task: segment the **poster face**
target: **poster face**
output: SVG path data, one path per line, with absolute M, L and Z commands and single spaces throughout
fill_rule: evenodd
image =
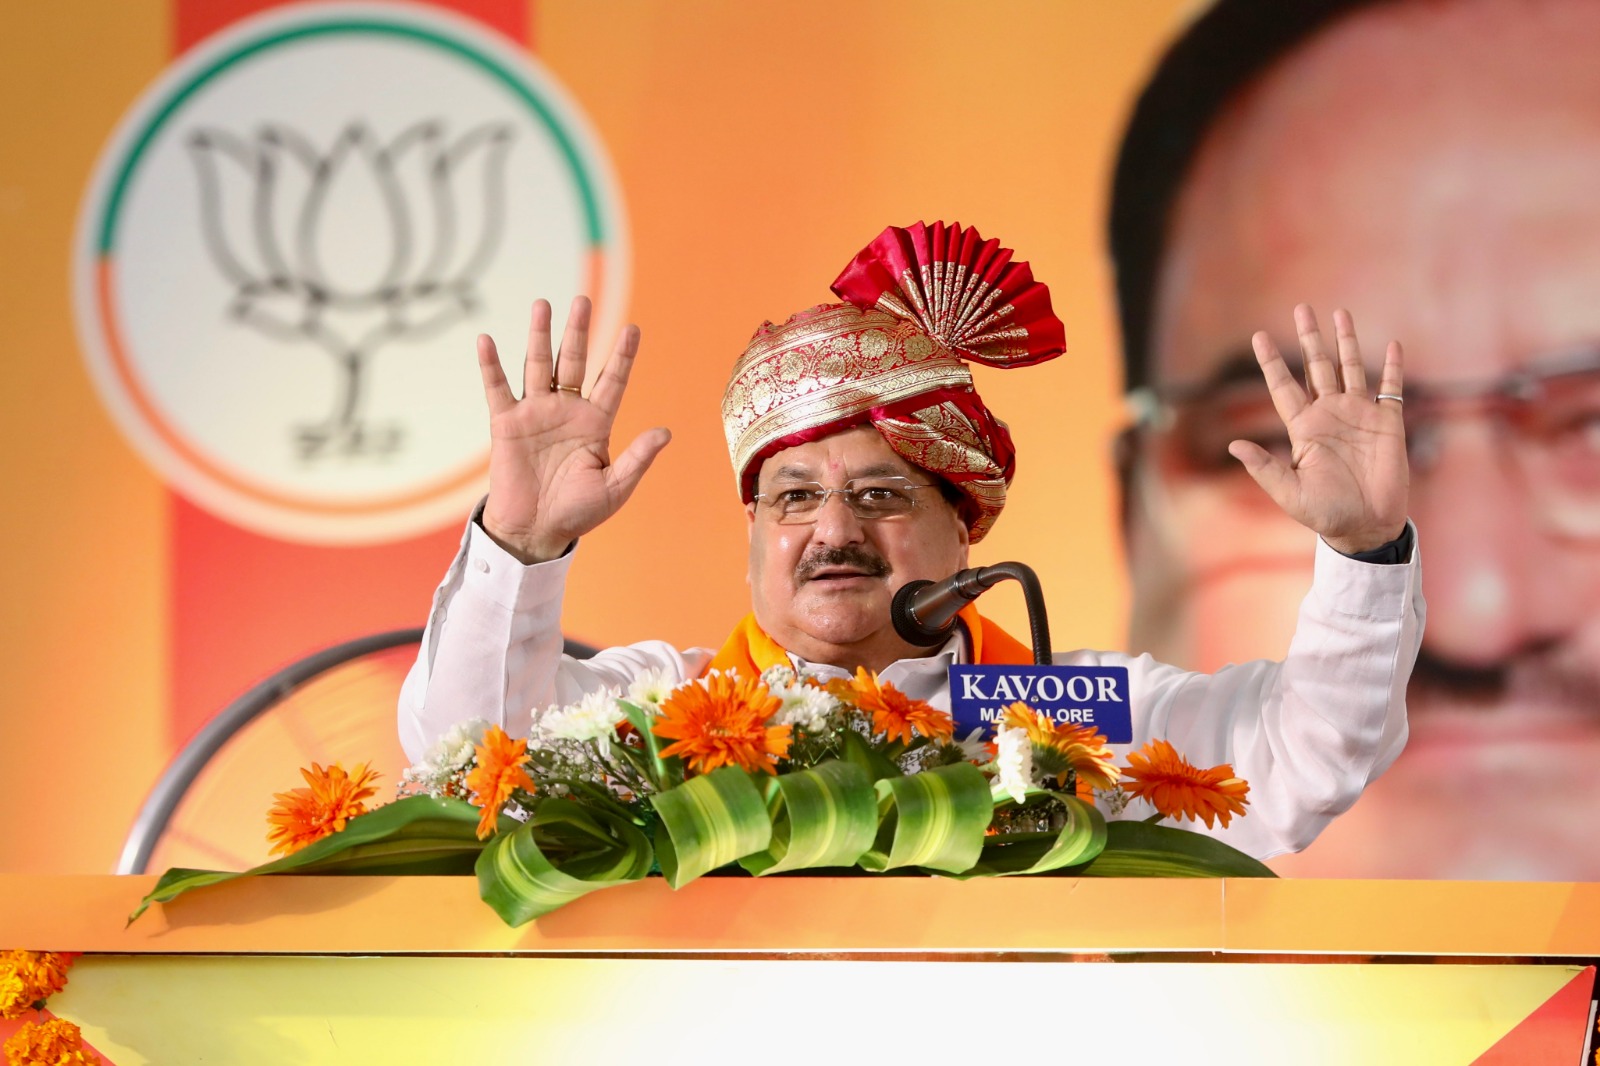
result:
M 1411 517 L 1419 533 L 1428 626 L 1409 690 L 1410 739 L 1395 765 L 1311 850 L 1282 864 L 1285 873 L 1356 876 L 1592 879 L 1600 876 L 1600 851 L 1586 825 L 1600 793 L 1592 767 L 1600 749 L 1600 547 L 1596 487 L 1600 485 L 1600 310 L 1588 295 L 1600 273 L 1594 234 L 1600 215 L 1587 189 L 1600 167 L 1594 104 L 1600 83 L 1577 42 L 1594 40 L 1600 24 L 1590 4 L 1353 4 L 1342 16 L 1224 4 L 1235 20 L 1188 36 L 1188 72 L 1165 66 L 1163 138 L 1191 145 L 1161 195 L 1159 244 L 1141 254 L 1123 245 L 1125 323 L 1132 386 L 1141 387 L 1153 413 L 1129 465 L 1133 645 L 1197 669 L 1283 653 L 1309 573 L 1300 527 L 1283 517 L 1225 452 L 1230 439 L 1254 440 L 1287 457 L 1288 443 L 1248 351 L 1251 331 L 1266 328 L 1286 353 L 1299 350 L 1287 309 L 1298 301 L 1352 311 L 1367 365 L 1374 373 L 1391 338 L 1402 342 Z M 1131 181 L 1123 184 L 1124 219 L 1158 209 Z M 1232 57 L 1208 72 L 1204 55 Z

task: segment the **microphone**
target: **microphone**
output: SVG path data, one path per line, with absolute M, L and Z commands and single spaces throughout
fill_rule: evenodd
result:
M 992 568 L 967 568 L 937 582 L 923 579 L 907 583 L 896 592 L 891 605 L 891 619 L 898 635 L 909 644 L 930 647 L 944 643 L 952 633 L 958 612 L 995 584 L 1009 576 Z
M 964 569 L 940 581 L 918 580 L 907 583 L 896 592 L 891 604 L 891 620 L 898 635 L 909 644 L 921 647 L 933 647 L 944 643 L 953 631 L 958 612 L 990 588 L 1004 580 L 1017 580 L 1022 586 L 1029 617 L 1030 634 L 1035 664 L 1046 665 L 1052 661 L 1052 649 L 1042 591 L 1033 569 L 1019 562 L 1002 562 L 992 566 Z

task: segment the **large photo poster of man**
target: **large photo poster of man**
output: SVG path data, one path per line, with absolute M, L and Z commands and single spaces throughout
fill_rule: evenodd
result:
M 1285 623 L 1305 589 L 1310 562 L 1298 530 L 1264 500 L 1225 447 L 1238 438 L 1287 449 L 1247 347 L 1250 331 L 1289 301 L 1349 306 L 1366 336 L 1404 340 L 1412 516 L 1420 532 L 1429 622 L 1409 691 L 1410 741 L 1395 766 L 1310 850 L 1276 864 L 1284 874 L 1382 877 L 1589 879 L 1600 877 L 1600 849 L 1591 827 L 1600 787 L 1600 403 L 1600 209 L 1593 193 L 1600 175 L 1600 8 L 1580 0 L 1415 0 L 1282 3 L 1220 0 L 1179 36 L 1153 70 L 1121 145 L 1110 220 L 1128 385 L 1137 415 L 1120 448 L 1135 649 L 1198 669 L 1280 653 Z

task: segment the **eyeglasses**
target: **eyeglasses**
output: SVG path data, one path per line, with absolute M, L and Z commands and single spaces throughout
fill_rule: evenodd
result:
M 1416 478 L 1426 477 L 1445 455 L 1447 424 L 1462 421 L 1488 421 L 1524 477 L 1541 520 L 1556 531 L 1575 537 L 1600 538 L 1600 347 L 1582 347 L 1543 356 L 1514 371 L 1488 381 L 1438 384 L 1407 380 L 1403 412 L 1411 470 Z M 1230 364 L 1204 382 L 1136 390 L 1127 397 L 1135 423 L 1124 434 L 1147 440 L 1162 478 L 1174 483 L 1209 483 L 1218 488 L 1237 486 L 1238 500 L 1272 506 L 1226 449 L 1233 439 L 1251 440 L 1286 461 L 1291 451 L 1287 434 L 1257 367 Z
M 907 514 L 916 507 L 915 492 L 938 487 L 934 485 L 914 483 L 902 476 L 853 478 L 840 488 L 827 488 L 816 482 L 793 483 L 774 488 L 771 492 L 754 495 L 754 500 L 771 508 L 780 524 L 801 524 L 815 521 L 818 513 L 831 495 L 837 494 L 856 517 L 863 520 L 879 520 Z

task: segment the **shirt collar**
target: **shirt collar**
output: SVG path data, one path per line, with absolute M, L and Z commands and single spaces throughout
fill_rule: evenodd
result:
M 970 662 L 970 640 L 964 626 L 958 624 L 953 634 L 935 654 L 899 660 L 887 667 L 884 673 L 913 671 L 918 673 L 936 666 L 942 674 L 952 665 L 964 665 Z M 853 672 L 829 664 L 812 663 L 791 652 L 789 658 L 796 672 L 804 671 L 827 679 L 853 677 Z

